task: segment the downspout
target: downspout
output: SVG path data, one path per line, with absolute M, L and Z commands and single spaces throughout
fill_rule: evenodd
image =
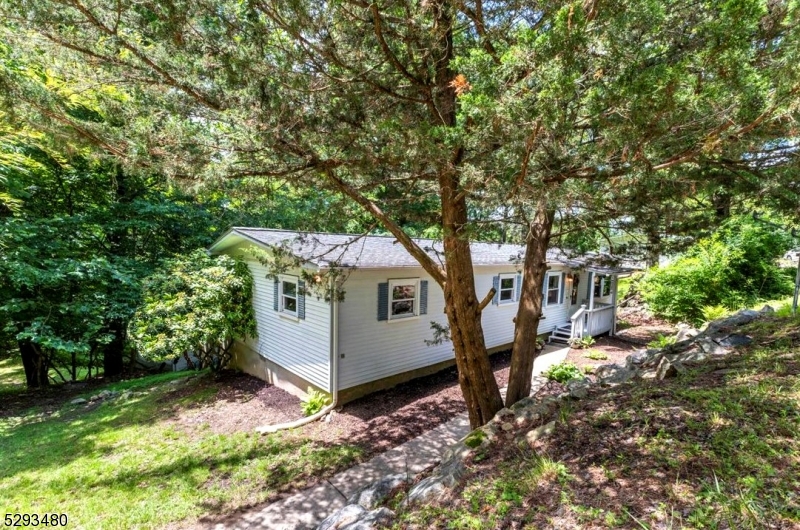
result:
M 330 383 L 332 400 L 331 404 L 325 407 L 318 412 L 310 416 L 293 421 L 280 424 L 263 426 L 256 428 L 256 432 L 263 434 L 269 434 L 284 430 L 292 429 L 303 426 L 322 418 L 329 413 L 338 405 L 339 391 L 339 385 L 338 370 L 339 366 L 338 343 L 338 303 L 335 283 L 335 279 L 331 277 L 330 300 L 330 359 L 329 364 L 331 376 Z

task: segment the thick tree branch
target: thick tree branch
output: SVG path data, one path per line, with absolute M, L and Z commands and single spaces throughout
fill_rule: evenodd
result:
M 323 173 L 338 190 L 356 202 L 383 224 L 385 228 L 391 232 L 403 246 L 410 253 L 442 288 L 446 280 L 446 273 L 411 237 L 371 200 L 361 194 L 353 187 L 338 177 L 333 164 L 320 164 Z

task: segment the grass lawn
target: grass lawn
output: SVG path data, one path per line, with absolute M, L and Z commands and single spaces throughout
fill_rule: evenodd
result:
M 402 494 L 393 501 L 400 513 L 395 528 L 451 528 L 456 529 L 517 528 L 735 529 L 800 528 L 800 318 L 770 316 L 755 321 L 745 330 L 756 339 L 751 346 L 722 360 L 694 364 L 687 373 L 665 381 L 641 380 L 594 394 L 588 399 L 563 405 L 554 434 L 529 447 L 522 432 L 512 431 L 473 459 L 466 480 L 445 503 L 408 510 L 399 504 Z
M 4 394 L 9 394 L 18 392 L 24 390 L 25 378 L 23 367 L 20 358 L 13 357 L 8 359 L 0 360 L 0 400 Z
M 0 507 L 7 513 L 66 513 L 72 528 L 161 528 L 169 523 L 188 524 L 203 516 L 226 512 L 272 499 L 280 492 L 355 461 L 360 451 L 351 445 L 322 445 L 288 432 L 263 437 L 249 432 L 214 435 L 206 424 L 189 429 L 169 421 L 175 407 L 189 407 L 212 397 L 203 382 L 209 373 L 187 378 L 186 372 L 162 374 L 93 388 L 86 398 L 104 389 L 115 391 L 131 390 L 132 398 L 80 405 L 65 404 L 52 414 L 33 408 L 12 417 L 0 418 Z M 8 377 L 20 378 L 9 360 L 0 364 L 0 392 L 9 391 Z

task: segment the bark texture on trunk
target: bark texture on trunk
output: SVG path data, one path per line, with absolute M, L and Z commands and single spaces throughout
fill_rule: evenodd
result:
M 17 342 L 22 359 L 28 388 L 39 388 L 49 385 L 48 370 L 48 365 L 47 360 L 36 347 L 33 343 L 28 340 L 22 340 Z
M 526 252 L 523 267 L 521 293 L 515 323 L 515 328 L 506 404 L 506 407 L 528 396 L 531 390 L 532 371 L 534 360 L 537 354 L 536 344 L 537 332 L 542 313 L 543 291 L 543 283 L 547 268 L 547 255 L 553 223 L 554 213 L 548 210 L 546 197 L 544 195 L 539 199 L 533 220 L 530 224 L 526 240 Z
M 471 426 L 475 428 L 488 422 L 503 406 L 501 394 L 492 370 L 487 351 L 482 327 L 480 301 L 475 291 L 474 271 L 469 240 L 460 234 L 468 221 L 466 200 L 457 193 L 458 178 L 454 175 L 442 175 L 439 180 L 442 193 L 442 218 L 445 235 L 443 239 L 446 264 L 446 281 L 444 287 L 445 305 L 459 376 L 459 383 L 467 405 Z

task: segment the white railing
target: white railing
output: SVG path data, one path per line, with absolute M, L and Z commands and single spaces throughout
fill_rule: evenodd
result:
M 584 304 L 571 316 L 572 328 L 571 338 L 581 338 L 586 335 L 591 336 L 595 336 L 612 330 L 614 315 L 614 306 L 610 304 L 597 304 L 594 309 L 588 310 Z
M 585 315 L 587 311 L 585 304 L 584 303 L 571 317 L 571 321 L 572 325 L 571 332 L 571 338 L 582 338 L 585 326 Z

